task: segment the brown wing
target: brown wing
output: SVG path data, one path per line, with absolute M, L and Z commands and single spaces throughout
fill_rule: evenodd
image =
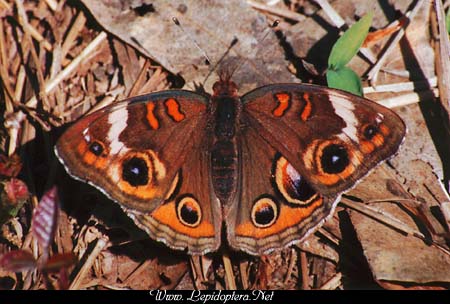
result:
M 332 212 L 337 202 L 338 197 L 325 197 L 318 193 L 307 184 L 305 180 L 280 153 L 258 134 L 258 129 L 248 127 L 242 131 L 240 138 L 241 146 L 241 181 L 240 198 L 226 212 L 227 237 L 230 245 L 237 250 L 242 250 L 254 255 L 265 254 L 275 249 L 279 249 L 302 240 L 315 230 Z
M 371 101 L 342 91 L 310 85 L 294 84 L 284 84 L 280 85 L 271 85 L 256 89 L 243 97 L 245 115 L 249 125 L 257 129 L 260 134 L 295 167 L 314 189 L 326 196 L 334 196 L 350 188 L 379 163 L 393 155 L 398 149 L 403 140 L 406 130 L 405 124 L 395 112 Z
M 240 134 L 241 150 L 240 154 L 241 174 L 240 200 L 234 201 L 226 211 L 228 240 L 233 248 L 243 250 L 251 254 L 262 254 L 302 240 L 321 225 L 326 218 L 332 214 L 342 192 L 350 188 L 380 162 L 394 154 L 403 140 L 406 130 L 403 121 L 392 111 L 365 99 L 340 91 L 307 85 L 288 84 L 284 85 L 271 85 L 259 88 L 243 96 L 242 130 Z
M 220 238 L 222 219 L 220 205 L 219 201 L 214 194 L 210 179 L 210 159 L 206 149 L 196 149 L 195 153 L 190 153 L 179 172 L 175 180 L 174 187 L 170 197 L 161 205 L 149 213 L 134 213 L 133 217 L 136 224 L 148 233 L 152 238 L 162 241 L 172 248 L 177 249 L 182 249 L 187 248 L 187 252 L 191 254 L 203 254 L 217 250 L 220 244 Z
M 68 172 L 74 177 L 93 185 L 122 206 L 133 219 L 154 238 L 163 241 L 173 248 L 188 248 L 193 251 L 207 251 L 217 247 L 216 242 L 220 233 L 220 219 L 213 217 L 219 207 L 214 205 L 202 206 L 201 218 L 195 224 L 213 225 L 206 234 L 187 233 L 182 237 L 183 231 L 176 231 L 180 221 L 175 209 L 174 217 L 170 212 L 159 215 L 158 210 L 170 207 L 182 192 L 191 193 L 204 204 L 204 197 L 210 195 L 208 188 L 200 189 L 196 183 L 207 183 L 208 179 L 204 159 L 197 156 L 206 139 L 208 115 L 207 107 L 208 97 L 185 91 L 165 91 L 133 98 L 106 108 L 81 119 L 68 129 L 58 141 L 55 151 Z M 194 203 L 184 200 L 179 211 L 191 216 L 195 216 Z M 152 224 L 146 227 L 147 222 L 138 220 L 141 215 L 151 215 L 153 219 Z

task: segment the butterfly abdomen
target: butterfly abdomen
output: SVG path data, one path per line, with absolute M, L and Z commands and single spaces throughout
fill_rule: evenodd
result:
M 236 137 L 236 122 L 238 118 L 240 110 L 240 102 L 238 98 L 231 96 L 218 96 L 213 98 L 213 103 L 215 103 L 215 113 L 214 140 L 211 152 L 211 171 L 212 181 L 215 193 L 222 203 L 226 203 L 231 195 L 235 190 L 237 186 L 238 162 L 238 153 Z

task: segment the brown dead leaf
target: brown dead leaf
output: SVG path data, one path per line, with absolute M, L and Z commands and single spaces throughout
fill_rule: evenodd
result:
M 315 235 L 311 235 L 311 236 L 307 238 L 304 242 L 295 245 L 302 250 L 312 254 L 326 259 L 332 261 L 336 263 L 339 261 L 339 256 L 335 248 L 324 242 L 320 240 L 320 238 Z
M 450 282 L 450 255 L 434 246 L 427 245 L 422 240 L 410 235 L 406 236 L 379 222 L 373 219 L 354 211 L 350 211 L 350 218 L 357 234 L 358 239 L 362 245 L 363 251 L 373 275 L 376 280 L 422 284 L 422 283 L 439 282 Z M 414 223 L 406 213 L 398 207 L 389 203 L 377 203 L 377 207 L 406 223 L 414 228 Z
M 174 74 L 178 74 L 186 80 L 188 87 L 195 88 L 194 84 L 204 84 L 205 77 L 210 71 L 211 67 L 205 63 L 204 51 L 210 59 L 212 65 L 216 65 L 237 37 L 238 43 L 232 47 L 221 66 L 234 68 L 242 64 L 232 77 L 239 83 L 242 92 L 270 82 L 291 82 L 295 80 L 287 71 L 283 52 L 276 39 L 275 35 L 271 32 L 263 40 L 269 25 L 264 16 L 254 10 L 244 1 L 209 1 L 203 0 L 183 1 L 179 0 L 167 2 L 162 0 L 152 1 L 130 1 L 83 1 L 93 15 L 104 28 L 160 64 Z M 176 26 L 173 21 L 174 16 L 182 24 L 183 30 Z M 205 85 L 208 89 L 217 78 L 213 77 Z M 197 48 L 196 43 L 200 46 L 201 50 Z
M 171 250 L 164 248 L 160 248 L 153 242 L 143 242 L 133 242 L 126 245 L 112 247 L 109 251 L 103 251 L 100 256 L 97 267 L 98 273 L 91 272 L 88 276 L 85 277 L 81 285 L 84 288 L 92 286 L 93 282 L 99 285 L 107 287 L 128 288 L 141 290 L 160 289 L 174 289 L 187 271 L 187 260 L 175 253 L 170 256 Z M 149 254 L 154 255 L 156 250 L 161 252 L 161 258 L 148 258 Z

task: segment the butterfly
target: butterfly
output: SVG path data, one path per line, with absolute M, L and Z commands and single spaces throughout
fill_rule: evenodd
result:
M 223 76 L 214 84 L 212 95 L 183 90 L 168 90 L 135 97 L 114 104 L 82 118 L 70 127 L 60 138 L 55 147 L 56 154 L 71 176 L 94 186 L 120 205 L 129 217 L 152 238 L 174 249 L 185 250 L 188 254 L 197 255 L 215 251 L 223 244 L 252 255 L 261 255 L 300 242 L 320 227 L 326 219 L 332 215 L 342 193 L 350 189 L 380 163 L 395 154 L 404 138 L 406 130 L 405 124 L 395 112 L 369 100 L 337 89 L 305 84 L 271 84 L 257 88 L 240 97 L 235 83 L 228 76 Z

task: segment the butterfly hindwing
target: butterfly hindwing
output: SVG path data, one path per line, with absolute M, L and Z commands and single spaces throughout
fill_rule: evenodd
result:
M 275 249 L 283 248 L 292 243 L 301 241 L 313 231 L 317 225 L 332 213 L 337 197 L 325 197 L 310 187 L 288 161 L 267 142 L 258 132 L 255 128 L 248 127 L 243 129 L 240 137 L 241 147 L 241 165 L 242 163 L 240 197 L 229 210 L 227 225 L 228 239 L 230 245 L 234 248 L 255 255 L 267 253 Z

